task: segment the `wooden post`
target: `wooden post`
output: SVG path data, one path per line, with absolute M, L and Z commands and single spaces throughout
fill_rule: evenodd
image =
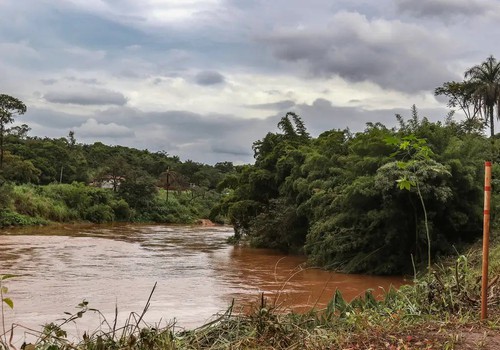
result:
M 487 317 L 487 305 L 488 283 L 488 270 L 489 248 L 490 215 L 491 184 L 491 162 L 487 161 L 485 164 L 485 176 L 484 199 L 483 238 L 482 265 L 482 278 L 481 301 L 481 320 L 485 320 Z

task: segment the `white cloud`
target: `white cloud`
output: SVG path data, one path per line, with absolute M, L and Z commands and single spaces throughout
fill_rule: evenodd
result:
M 91 118 L 84 123 L 78 127 L 74 128 L 76 134 L 85 138 L 121 138 L 134 136 L 134 131 L 127 127 L 113 123 L 100 123 L 96 120 Z

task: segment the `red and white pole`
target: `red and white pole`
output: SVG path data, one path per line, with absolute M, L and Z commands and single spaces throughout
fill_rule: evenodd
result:
M 490 221 L 490 211 L 491 189 L 491 162 L 487 161 L 485 164 L 485 176 L 484 199 L 483 238 L 482 265 L 482 278 L 481 301 L 481 320 L 485 320 L 487 317 L 487 305 L 488 283 L 488 273 L 489 251 L 489 243 Z

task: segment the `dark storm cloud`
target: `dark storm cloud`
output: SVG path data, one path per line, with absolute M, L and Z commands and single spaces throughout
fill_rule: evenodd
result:
M 447 18 L 459 15 L 469 17 L 483 15 L 492 10 L 492 3 L 487 1 L 473 0 L 417 0 L 419 1 L 411 0 L 401 0 L 396 1 L 397 9 L 401 12 L 406 13 L 418 17 L 440 17 Z
M 295 106 L 295 102 L 291 100 L 283 100 L 285 101 L 281 101 L 272 103 L 259 104 L 249 105 L 246 107 L 254 109 L 271 110 L 281 110 L 288 109 L 294 106 Z
M 45 100 L 49 102 L 63 104 L 90 105 L 124 105 L 128 102 L 123 94 L 114 91 L 102 89 L 89 89 L 91 90 L 75 91 L 64 91 L 50 92 L 44 95 Z
M 446 39 L 415 25 L 400 22 L 377 19 L 371 20 L 357 13 L 342 12 L 335 15 L 329 25 L 321 29 L 308 29 L 298 30 L 294 29 L 278 30 L 260 39 L 269 46 L 276 57 L 296 67 L 304 67 L 313 77 L 324 77 L 339 76 L 351 82 L 372 82 L 384 88 L 413 93 L 420 91 L 428 91 L 445 81 L 459 78 L 449 71 L 443 60 L 451 46 Z
M 195 82 L 199 85 L 206 86 L 220 84 L 225 82 L 225 79 L 223 75 L 215 71 L 202 71 L 195 76 Z

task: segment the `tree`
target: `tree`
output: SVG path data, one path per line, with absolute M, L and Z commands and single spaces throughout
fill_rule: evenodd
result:
M 466 120 L 470 123 L 482 119 L 482 110 L 479 105 L 475 101 L 474 96 L 474 92 L 476 88 L 476 83 L 469 81 L 457 82 L 453 81 L 444 83 L 441 87 L 436 88 L 434 92 L 436 96 L 443 95 L 448 97 L 448 107 L 453 108 L 460 108 L 466 116 Z
M 485 61 L 478 65 L 472 67 L 465 72 L 465 77 L 469 83 L 473 84 L 472 98 L 478 108 L 482 109 L 489 124 L 491 135 L 492 138 L 494 135 L 494 113 L 495 105 L 497 108 L 497 119 L 500 115 L 500 63 L 493 56 L 489 56 Z
M 0 94 L 0 169 L 4 168 L 3 167 L 4 149 L 4 135 L 6 131 L 6 125 L 14 121 L 14 115 L 21 115 L 25 113 L 27 109 L 25 104 L 21 101 L 14 97 L 4 94 Z
M 390 137 L 385 140 L 390 144 L 397 146 L 398 150 L 392 156 L 401 156 L 400 160 L 396 162 L 396 166 L 403 172 L 396 181 L 400 190 L 405 190 L 410 191 L 413 187 L 416 188 L 424 216 L 424 220 L 427 243 L 427 251 L 428 271 L 430 274 L 431 268 L 431 239 L 430 235 L 428 213 L 422 193 L 421 188 L 423 175 L 429 177 L 428 173 L 432 172 L 451 175 L 442 164 L 432 161 L 430 157 L 432 152 L 425 139 L 418 138 L 412 134 L 400 140 L 395 137 Z M 390 162 L 386 167 L 391 166 Z
M 134 209 L 145 210 L 153 203 L 154 197 L 157 191 L 155 184 L 155 179 L 141 169 L 134 169 L 127 172 L 125 180 L 120 185 L 118 192 L 119 196 L 132 206 Z

